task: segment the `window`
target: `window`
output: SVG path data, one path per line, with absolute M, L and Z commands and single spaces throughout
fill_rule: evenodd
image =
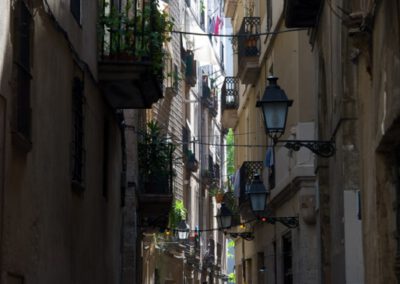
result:
M 245 283 L 252 283 L 252 260 L 253 259 L 249 258 L 245 260 L 245 276 L 244 274 Z
M 258 275 L 258 279 L 257 283 L 261 284 L 265 283 L 266 267 L 265 268 L 264 256 L 264 252 L 258 252 L 257 255 L 257 263 Z
M 16 93 L 14 118 L 15 120 L 15 130 L 26 139 L 30 141 L 31 133 L 31 122 L 30 93 L 31 76 L 30 72 L 31 66 L 31 43 L 32 45 L 31 31 L 33 26 L 31 13 L 25 1 L 21 0 L 17 2 L 15 13 L 15 38 L 14 61 L 16 72 L 16 87 L 17 85 Z
M 108 185 L 109 179 L 108 175 L 109 163 L 109 129 L 108 120 L 106 119 L 104 120 L 103 133 L 103 179 L 102 184 L 103 182 L 102 193 L 103 197 L 107 200 L 108 198 Z
M 79 0 L 70 0 L 70 10 L 73 16 L 79 25 L 80 23 L 81 25 L 81 1 Z
M 276 241 L 273 241 L 273 251 L 274 267 L 274 284 L 277 284 L 278 265 L 277 264 L 277 245 Z
M 293 269 L 292 262 L 292 240 L 291 233 L 288 233 L 282 237 L 282 243 L 283 263 L 283 272 L 284 284 L 292 284 L 293 282 L 293 272 L 292 267 Z
M 267 0 L 267 8 L 266 6 L 267 12 L 267 31 L 270 31 L 272 26 L 272 14 L 273 16 L 272 9 L 272 0 Z
M 72 181 L 74 185 L 78 186 L 77 189 L 83 189 L 84 177 L 85 156 L 84 139 L 84 86 L 83 82 L 80 78 L 76 77 L 73 80 L 72 108 L 72 149 L 71 153 L 72 157 Z

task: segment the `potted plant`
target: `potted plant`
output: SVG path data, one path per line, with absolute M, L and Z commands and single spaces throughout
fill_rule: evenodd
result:
M 187 210 L 184 205 L 183 201 L 179 200 L 175 200 L 169 214 L 169 228 L 174 229 L 176 229 L 181 220 L 186 220 Z
M 214 197 L 216 201 L 216 203 L 222 203 L 224 198 L 224 190 L 220 189 L 222 188 L 216 187 L 210 190 L 210 195 Z
M 240 220 L 239 209 L 237 203 L 237 199 L 233 191 L 229 189 L 229 190 L 224 193 L 223 202 L 228 208 L 232 213 L 233 215 L 232 221 L 232 225 L 236 225 L 240 224 Z
M 201 175 L 202 179 L 205 184 L 211 184 L 212 180 L 212 172 L 207 169 L 203 169 Z
M 172 143 L 168 142 L 166 135 L 162 133 L 162 131 L 157 122 L 153 121 L 149 121 L 145 132 L 141 133 L 138 145 L 139 174 L 141 183 L 144 189 L 148 193 L 170 193 L 170 181 L 173 175 L 172 162 L 172 157 L 175 147 Z
M 103 12 L 99 17 L 99 37 L 102 42 L 101 50 L 103 57 L 116 58 L 122 60 L 132 59 L 146 61 L 150 61 L 154 74 L 162 78 L 163 60 L 164 55 L 163 44 L 171 40 L 170 33 L 173 28 L 173 22 L 165 11 L 158 11 L 158 0 L 146 2 L 144 9 L 139 9 L 134 12 L 133 1 L 128 0 L 122 9 L 117 9 L 113 4 L 108 8 L 108 3 L 105 4 L 104 11 L 108 10 L 108 13 Z

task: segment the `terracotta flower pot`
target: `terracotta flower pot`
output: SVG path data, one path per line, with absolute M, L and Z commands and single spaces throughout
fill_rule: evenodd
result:
M 222 203 L 224 196 L 224 194 L 222 193 L 217 193 L 215 196 L 216 202 L 218 203 Z

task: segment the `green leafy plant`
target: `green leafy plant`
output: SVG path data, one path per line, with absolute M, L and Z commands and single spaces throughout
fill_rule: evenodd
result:
M 224 202 L 225 204 L 230 210 L 234 216 L 238 216 L 238 212 L 239 212 L 238 206 L 236 202 L 236 198 L 237 199 L 234 195 L 234 194 L 232 190 L 228 190 L 228 191 L 224 193 Z
M 204 0 L 201 0 L 200 3 L 200 12 L 203 13 L 205 12 L 205 7 Z
M 182 200 L 175 200 L 173 205 L 170 211 L 169 216 L 169 227 L 173 229 L 177 227 L 180 221 L 185 220 L 186 220 L 187 213 L 187 209 L 185 207 Z
M 168 73 L 167 74 L 167 78 L 170 79 L 170 87 L 174 88 L 172 89 L 177 89 L 179 82 L 183 79 L 179 76 L 179 72 L 175 71 L 173 71 Z
M 224 190 L 218 187 L 214 187 L 209 190 L 209 194 L 211 197 L 215 197 L 218 194 L 224 194 Z
M 228 275 L 228 282 L 232 283 L 236 283 L 236 276 L 234 272 L 230 273 Z
M 227 169 L 228 175 L 232 175 L 235 173 L 234 156 L 234 134 L 231 128 L 229 131 L 227 135 L 226 142 L 228 146 L 227 147 Z
M 159 186 L 161 186 L 173 176 L 172 161 L 172 156 L 176 146 L 170 143 L 157 122 L 152 120 L 153 121 L 148 122 L 146 129 L 140 136 L 140 140 L 138 144 L 138 155 L 140 179 L 144 185 L 151 183 L 155 184 L 160 183 Z
M 119 10 L 113 5 L 106 4 L 104 8 L 108 13 L 103 12 L 99 17 L 99 36 L 102 41 L 102 45 L 103 52 L 107 51 L 109 56 L 126 57 L 135 57 L 142 60 L 144 59 L 151 60 L 153 71 L 156 75 L 162 76 L 163 60 L 164 55 L 163 44 L 171 39 L 170 33 L 173 28 L 173 20 L 166 12 L 158 10 L 159 2 L 158 0 L 146 2 L 144 9 L 139 9 L 134 12 L 132 0 L 128 0 L 123 8 Z

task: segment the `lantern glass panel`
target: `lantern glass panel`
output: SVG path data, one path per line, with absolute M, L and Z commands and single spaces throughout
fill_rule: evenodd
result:
M 187 239 L 188 237 L 188 231 L 184 230 L 186 231 L 178 231 L 178 238 L 181 240 Z
M 222 228 L 227 228 L 231 227 L 232 220 L 232 216 L 230 215 L 226 216 L 221 216 L 221 222 Z
M 250 199 L 252 210 L 256 212 L 263 211 L 265 210 L 267 192 L 266 191 L 262 193 L 254 193 L 250 194 Z
M 269 103 L 264 103 L 262 107 L 266 126 L 268 132 L 273 132 L 284 131 L 285 128 L 287 112 L 288 106 L 287 102 L 267 102 Z

